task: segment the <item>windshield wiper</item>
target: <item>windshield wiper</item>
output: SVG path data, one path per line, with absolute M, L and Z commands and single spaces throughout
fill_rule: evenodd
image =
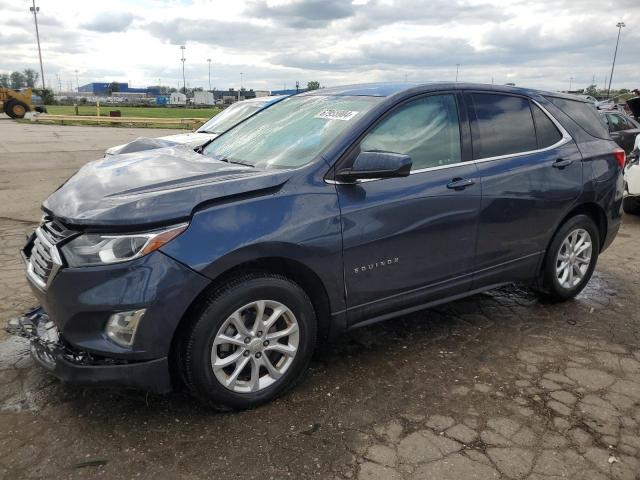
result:
M 237 164 L 247 166 L 254 168 L 256 167 L 253 164 L 246 162 L 238 160 L 232 160 L 227 157 L 220 155 L 218 156 L 212 156 L 213 159 L 218 161 L 225 162 L 231 164 Z
M 254 168 L 256 166 L 250 163 L 238 160 L 231 160 L 227 158 L 223 160 L 227 162 L 227 163 L 231 163 L 236 164 L 247 166 Z

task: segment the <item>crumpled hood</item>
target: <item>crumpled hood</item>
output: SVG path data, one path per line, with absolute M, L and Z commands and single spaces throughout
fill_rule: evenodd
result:
M 214 160 L 196 153 L 188 147 L 179 145 L 147 151 L 113 156 L 91 162 L 84 166 L 43 203 L 43 209 L 64 222 L 77 225 L 137 227 L 146 225 L 166 223 L 170 221 L 187 219 L 195 207 L 202 203 L 234 195 L 278 187 L 288 180 L 291 174 L 289 170 L 265 170 Z
M 126 154 L 168 147 L 178 145 L 185 145 L 194 148 L 199 147 L 218 136 L 218 134 L 203 132 L 191 132 L 155 138 L 140 137 L 128 143 L 109 148 L 105 152 L 106 156 Z

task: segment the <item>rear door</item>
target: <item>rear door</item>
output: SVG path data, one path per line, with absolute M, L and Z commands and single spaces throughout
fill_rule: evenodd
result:
M 554 230 L 582 190 L 582 167 L 581 156 L 575 144 L 559 125 L 539 105 L 525 97 L 484 92 L 466 92 L 465 99 L 470 117 L 474 160 L 477 164 L 482 183 L 482 201 L 479 219 L 476 267 L 473 288 L 514 280 L 531 278 Z
M 337 185 L 343 228 L 343 251 L 349 322 L 353 323 L 468 290 L 474 261 L 478 210 L 480 205 L 480 184 L 475 164 L 463 161 L 470 158 L 469 129 L 465 118 L 461 130 L 460 119 L 465 113 L 459 111 L 457 97 L 454 93 L 439 93 L 418 98 L 399 105 L 374 125 L 347 157 L 347 163 L 361 151 L 385 151 L 410 155 L 413 162 L 411 175 L 403 178 L 392 178 Z

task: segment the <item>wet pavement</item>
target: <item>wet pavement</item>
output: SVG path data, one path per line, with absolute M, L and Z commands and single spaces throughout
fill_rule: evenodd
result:
M 334 344 L 322 346 L 312 363 L 308 378 L 290 394 L 260 409 L 234 414 L 207 411 L 181 393 L 158 396 L 135 392 L 84 389 L 61 384 L 31 362 L 25 341 L 0 335 L 0 478 L 221 479 L 317 478 L 328 479 L 640 479 L 640 263 L 639 257 L 640 217 L 626 216 L 621 232 L 612 247 L 602 255 L 590 285 L 576 300 L 562 304 L 541 303 L 526 287 L 508 287 L 355 331 Z M 6 165 L 14 160 L 0 150 L 1 195 L 18 200 L 0 204 L 0 320 L 32 306 L 16 250 L 38 219 L 36 203 L 52 189 L 50 174 L 37 166 L 39 153 L 30 153 L 36 167 L 12 174 L 15 181 L 4 182 Z M 25 198 L 14 186 L 28 181 L 21 174 L 47 178 Z M 86 127 L 45 127 L 65 130 L 65 137 L 81 143 Z M 64 171 L 74 168 L 79 160 L 61 155 L 55 161 Z M 111 130 L 121 135 L 124 129 L 104 129 L 99 133 L 106 144 Z M 0 137 L 5 138 L 5 123 L 0 120 Z M 39 126 L 29 126 L 35 141 Z

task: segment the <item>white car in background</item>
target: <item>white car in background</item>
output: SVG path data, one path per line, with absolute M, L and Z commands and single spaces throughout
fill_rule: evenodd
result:
M 627 158 L 627 162 L 624 173 L 625 186 L 623 204 L 623 209 L 626 213 L 640 215 L 640 135 L 637 135 L 635 141 L 634 148 Z
M 209 120 L 194 132 L 173 135 L 156 138 L 141 137 L 131 142 L 106 149 L 105 156 L 125 154 L 178 145 L 183 145 L 194 149 L 200 147 L 260 111 L 284 99 L 285 95 L 262 97 L 241 101 L 233 104 Z

